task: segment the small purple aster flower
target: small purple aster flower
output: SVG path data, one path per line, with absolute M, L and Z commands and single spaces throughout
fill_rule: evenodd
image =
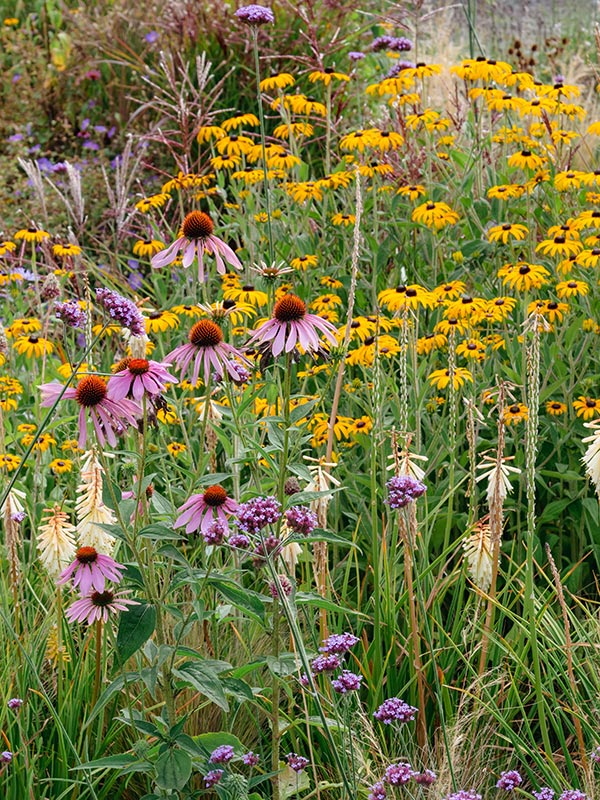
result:
M 344 695 L 351 691 L 358 691 L 360 688 L 362 676 L 354 673 L 348 670 L 343 670 L 342 674 L 337 678 L 332 680 L 332 686 L 337 693 Z
M 547 787 L 541 787 L 537 792 L 533 790 L 532 795 L 538 800 L 553 800 L 555 793 L 551 788 Z
M 285 515 L 288 526 L 295 532 L 305 536 L 309 536 L 317 526 L 318 522 L 317 515 L 307 507 L 301 506 L 293 506 L 286 511 Z
M 341 634 L 332 634 L 324 640 L 319 650 L 324 653 L 330 653 L 343 654 L 349 651 L 360 639 L 351 633 L 346 632 Z
M 559 800 L 588 800 L 587 795 L 579 790 L 575 789 L 567 789 L 560 795 Z
M 204 777 L 204 783 L 206 788 L 211 788 L 219 783 L 225 771 L 221 769 L 216 769 L 208 772 Z
M 497 788 L 507 791 L 513 791 L 518 786 L 522 784 L 523 780 L 520 774 L 515 770 L 508 771 L 503 771 L 500 776 L 496 784 Z
M 7 764 L 11 763 L 13 759 L 13 755 L 11 751 L 3 751 L 0 755 L 0 763 L 3 764 Z
M 242 22 L 251 26 L 257 26 L 270 23 L 274 23 L 275 19 L 273 12 L 270 8 L 256 4 L 249 5 L 239 9 L 235 12 L 235 16 Z
M 22 706 L 24 701 L 20 698 L 10 698 L 7 704 L 8 708 L 14 711 L 18 711 Z
M 143 317 L 141 313 L 134 302 L 124 297 L 117 292 L 106 288 L 101 288 L 96 290 L 96 300 L 108 313 L 114 320 L 129 330 L 135 336 L 140 336 L 145 335 L 145 325 Z
M 253 767 L 258 765 L 259 761 L 259 756 L 252 751 L 247 752 L 242 758 L 242 762 L 247 766 Z
M 413 768 L 409 763 L 401 762 L 400 763 L 391 765 L 386 769 L 383 780 L 387 783 L 394 786 L 401 786 L 407 784 L 413 776 Z
M 238 507 L 236 523 L 239 528 L 244 532 L 251 535 L 259 533 L 265 527 L 270 524 L 275 524 L 281 516 L 281 504 L 272 496 L 254 498 Z
M 464 789 L 451 794 L 444 797 L 443 800 L 482 800 L 482 795 L 478 793 L 473 789 L 469 790 L 464 790 Z
M 365 58 L 366 54 L 360 51 L 350 51 L 348 54 L 348 58 L 353 62 L 355 63 Z
M 297 773 L 301 773 L 306 767 L 309 763 L 308 759 L 302 756 L 297 755 L 294 751 L 286 755 L 287 762 L 290 768 Z
M 313 660 L 310 666 L 313 673 L 318 674 L 326 672 L 332 672 L 340 667 L 340 660 L 338 656 L 334 654 L 324 654 L 316 657 Z
M 394 697 L 386 699 L 373 715 L 375 719 L 386 724 L 390 724 L 395 721 L 402 723 L 406 723 L 412 721 L 416 714 L 418 709 L 409 705 L 398 697 Z
M 386 484 L 389 494 L 386 501 L 392 510 L 403 508 L 426 492 L 426 486 L 420 481 L 408 475 L 391 478 Z
M 209 763 L 216 764 L 226 764 L 232 760 L 235 756 L 234 747 L 230 745 L 222 745 L 213 750 L 209 757 Z
M 368 800 L 385 800 L 387 796 L 386 788 L 383 782 L 379 781 L 370 787 L 370 791 L 368 796 Z
M 433 784 L 437 780 L 437 776 L 435 772 L 429 769 L 425 769 L 422 773 L 415 772 L 413 776 L 414 779 L 417 784 L 425 786 L 429 786 Z
M 84 328 L 87 320 L 87 316 L 85 312 L 80 306 L 77 300 L 71 300 L 63 303 L 55 303 L 54 309 L 56 316 L 64 322 L 68 327 L 77 328 Z
M 160 36 L 158 32 L 154 30 L 152 30 L 145 35 L 144 38 L 147 43 L 152 44 L 156 42 L 159 38 L 159 36 Z

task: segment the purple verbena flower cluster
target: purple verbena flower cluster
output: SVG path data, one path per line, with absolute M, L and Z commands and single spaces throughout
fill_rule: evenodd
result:
M 13 755 L 11 751 L 3 751 L 0 755 L 0 764 L 7 764 L 11 763 L 13 759 Z
M 291 752 L 286 755 L 287 762 L 290 768 L 297 773 L 301 773 L 306 767 L 309 763 L 308 759 L 302 756 L 297 755 L 295 752 Z
M 209 757 L 209 763 L 216 764 L 225 764 L 232 760 L 235 754 L 233 745 L 221 745 L 214 749 Z
M 343 654 L 349 651 L 360 639 L 351 633 L 346 632 L 341 634 L 333 634 L 324 640 L 319 650 L 324 653 L 330 653 Z
M 383 35 L 376 38 L 372 43 L 371 48 L 374 52 L 378 52 L 384 50 L 395 52 L 402 52 L 411 50 L 413 47 L 413 42 L 409 39 L 405 37 L 395 37 L 388 35 Z
M 204 777 L 204 783 L 206 788 L 211 788 L 219 783 L 225 771 L 221 769 L 216 769 L 208 772 Z
M 389 494 L 386 501 L 392 510 L 403 508 L 426 492 L 426 486 L 420 481 L 410 476 L 405 475 L 395 477 L 389 480 L 386 484 Z
M 18 711 L 23 704 L 23 700 L 19 698 L 10 698 L 7 703 L 8 708 L 14 711 Z
M 141 336 L 145 334 L 145 325 L 143 317 L 141 313 L 135 304 L 115 291 L 105 288 L 96 289 L 96 300 L 108 313 L 114 320 L 130 331 L 133 336 Z
M 304 536 L 309 536 L 317 526 L 318 522 L 317 515 L 307 507 L 301 506 L 291 506 L 285 513 L 287 523 L 291 530 Z
M 520 774 L 515 770 L 511 770 L 502 772 L 496 784 L 496 787 L 508 791 L 512 791 L 517 787 L 522 784 L 523 780 Z
M 247 766 L 253 767 L 258 765 L 260 759 L 259 759 L 258 755 L 252 751 L 247 752 L 242 758 L 242 762 Z
M 413 768 L 409 763 L 402 762 L 388 766 L 385 772 L 383 781 L 393 786 L 402 786 L 409 782 L 413 775 Z
M 595 749 L 591 752 L 590 757 L 591 761 L 597 764 L 600 763 L 600 746 L 598 746 L 594 748 Z
M 354 673 L 348 670 L 343 670 L 341 675 L 334 679 L 332 679 L 332 686 L 337 693 L 345 695 L 350 691 L 359 691 L 361 684 L 362 676 Z
M 469 790 L 464 790 L 464 789 L 448 795 L 443 798 L 443 800 L 482 800 L 482 795 L 478 793 L 473 789 Z
M 202 532 L 202 536 L 206 544 L 213 545 L 220 545 L 224 540 L 226 532 L 226 527 L 219 521 L 215 520 L 208 529 Z
M 315 657 L 311 663 L 311 669 L 314 674 L 318 674 L 333 671 L 339 668 L 341 663 L 337 655 L 333 654 L 325 654 Z
M 385 77 L 387 79 L 397 77 L 403 70 L 415 68 L 416 64 L 414 62 L 406 60 L 400 60 L 395 62 L 388 72 Z
M 78 302 L 73 300 L 62 303 L 55 303 L 54 309 L 56 316 L 64 322 L 68 326 L 74 328 L 84 328 L 87 320 L 86 312 L 82 309 Z
M 270 23 L 274 23 L 275 19 L 274 15 L 270 8 L 255 4 L 250 4 L 239 9 L 235 12 L 235 16 L 241 21 L 252 26 L 256 26 Z
M 259 533 L 265 527 L 270 524 L 275 524 L 279 519 L 281 515 L 281 504 L 272 496 L 254 498 L 238 507 L 236 523 L 239 528 L 245 533 L 252 535 Z
M 350 51 L 348 54 L 348 58 L 353 62 L 355 63 L 365 58 L 366 54 L 360 51 Z
M 438 779 L 436 774 L 433 770 L 427 769 L 422 772 L 423 773 L 416 772 L 412 775 L 414 779 L 417 784 L 425 786 L 429 786 L 433 784 Z
M 542 787 L 537 791 L 532 792 L 533 797 L 537 800 L 553 800 L 555 794 L 554 790 L 548 787 Z
M 370 787 L 370 791 L 368 796 L 368 800 L 383 800 L 387 797 L 387 793 L 386 788 L 383 782 L 379 781 Z
M 586 794 L 577 789 L 567 789 L 560 795 L 559 800 L 589 800 Z
M 386 724 L 390 724 L 396 721 L 402 723 L 406 723 L 413 720 L 417 712 L 417 708 L 411 706 L 404 701 L 397 697 L 393 697 L 384 701 L 373 715 L 375 719 Z

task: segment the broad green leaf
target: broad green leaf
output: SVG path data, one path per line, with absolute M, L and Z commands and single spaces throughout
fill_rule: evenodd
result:
M 156 620 L 156 610 L 154 606 L 149 604 L 140 604 L 132 607 L 126 612 L 122 612 L 120 618 L 116 644 L 119 658 L 123 664 L 148 640 L 154 631 Z
M 225 711 L 229 711 L 229 705 L 222 685 L 216 673 L 212 670 L 204 665 L 201 660 L 185 662 L 176 669 L 173 669 L 173 676 L 194 688 Z
M 170 748 L 158 758 L 155 765 L 156 775 L 156 782 L 159 787 L 169 790 L 180 790 L 184 788 L 191 776 L 192 770 L 192 758 L 188 753 L 180 749 Z

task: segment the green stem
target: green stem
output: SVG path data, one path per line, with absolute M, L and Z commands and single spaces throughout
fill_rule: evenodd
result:
M 102 664 L 103 624 L 101 620 L 97 620 L 95 628 L 95 667 L 94 682 L 91 706 L 95 705 L 98 698 L 101 680 Z
M 273 672 L 272 682 L 271 725 L 272 725 L 271 744 L 272 792 L 272 800 L 279 800 L 279 764 L 280 742 L 279 719 L 280 687 L 280 683 L 278 675 Z M 272 651 L 275 658 L 279 658 L 280 630 L 280 606 L 276 597 L 273 603 L 273 618 Z

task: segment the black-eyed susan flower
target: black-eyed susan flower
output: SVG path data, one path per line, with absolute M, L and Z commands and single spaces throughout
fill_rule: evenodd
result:
M 246 284 L 241 287 L 229 288 L 224 291 L 224 298 L 227 300 L 233 300 L 237 303 L 248 304 L 259 307 L 268 304 L 268 297 L 267 293 L 257 289 L 251 284 Z
M 170 310 L 163 310 L 159 311 L 151 311 L 145 319 L 146 333 L 155 333 L 162 332 L 179 327 L 180 320 L 177 314 Z
M 581 417 L 585 420 L 589 420 L 600 415 L 600 399 L 593 398 L 588 396 L 579 396 L 572 404 L 577 416 Z
M 247 113 L 239 115 L 227 119 L 221 122 L 221 127 L 226 131 L 235 130 L 248 127 L 259 127 L 260 122 L 257 116 L 252 113 Z
M 487 196 L 492 199 L 507 200 L 521 197 L 525 191 L 525 187 L 521 184 L 504 184 L 488 188 Z
M 567 405 L 563 403 L 558 401 L 548 400 L 545 405 L 546 414 L 547 413 L 553 416 L 561 416 L 567 412 Z
M 333 216 L 331 220 L 334 225 L 339 226 L 343 226 L 348 227 L 354 225 L 355 221 L 355 214 L 346 214 L 338 213 Z
M 36 424 L 30 423 L 20 423 L 17 427 L 17 432 L 25 434 L 29 434 L 35 432 L 37 428 Z
M 545 239 L 536 246 L 536 252 L 540 252 L 544 255 L 567 257 L 576 255 L 583 249 L 583 244 L 575 238 L 567 238 L 563 233 L 555 235 L 552 239 Z
M 273 132 L 273 137 L 280 139 L 288 139 L 291 137 L 309 137 L 313 135 L 314 131 L 314 126 L 307 122 L 293 122 L 288 124 L 282 124 L 276 127 Z
M 452 317 L 447 319 L 444 319 L 437 323 L 434 328 L 434 333 L 440 333 L 447 337 L 453 332 L 456 334 L 464 334 L 468 332 L 470 327 L 469 321 L 457 318 L 458 317 Z
M 504 223 L 504 224 L 493 226 L 488 231 L 488 240 L 491 242 L 501 242 L 505 244 L 511 239 L 518 241 L 522 241 L 528 233 L 528 228 L 524 225 L 512 223 Z
M 33 450 L 43 452 L 47 451 L 52 446 L 56 445 L 57 443 L 56 439 L 49 433 L 43 433 L 36 439 L 33 435 L 28 433 L 21 438 L 21 444 L 26 448 L 33 444 Z
M 135 203 L 135 208 L 142 213 L 147 213 L 155 208 L 162 208 L 170 199 L 170 193 L 162 192 L 140 200 Z
M 291 260 L 290 263 L 293 268 L 299 270 L 305 270 L 309 267 L 313 267 L 317 265 L 318 261 L 318 256 L 315 254 L 305 254 L 305 255 L 296 257 Z
M 549 282 L 550 273 L 543 266 L 535 264 L 529 264 L 525 262 L 519 262 L 515 264 L 507 264 L 500 268 L 498 272 L 498 277 L 502 278 L 503 284 L 518 291 L 529 291 L 532 287 L 537 289 Z
M 46 355 L 51 354 L 54 350 L 54 346 L 47 338 L 32 335 L 18 337 L 12 346 L 20 355 L 24 355 L 28 358 L 40 358 Z
M 502 416 L 503 420 L 506 425 L 515 425 L 528 419 L 529 415 L 529 411 L 526 405 L 522 403 L 514 403 L 504 408 Z
M 62 452 L 67 452 L 76 454 L 84 452 L 79 448 L 77 439 L 69 439 L 64 442 L 61 446 Z
M 458 280 L 452 280 L 454 281 L 449 281 L 434 288 L 432 294 L 437 298 L 445 300 L 453 300 L 457 298 L 462 294 L 465 293 L 466 285 L 464 281 Z
M 526 170 L 536 170 L 542 168 L 545 162 L 545 159 L 529 150 L 524 149 L 508 157 L 508 162 L 509 166 Z
M 215 140 L 217 141 L 223 138 L 227 135 L 225 130 L 221 126 L 215 125 L 200 126 L 200 128 L 197 134 L 197 141 L 202 144 Z
M 310 181 L 303 181 L 305 182 L 291 183 L 287 183 L 285 189 L 295 202 L 302 204 L 311 200 L 321 201 L 323 198 L 323 192 L 316 182 Z
M 0 257 L 14 253 L 16 250 L 17 244 L 9 240 L 0 241 Z
M 50 237 L 50 233 L 32 226 L 31 228 L 19 230 L 15 233 L 14 238 L 18 240 L 23 240 L 30 243 L 39 243 Z
M 302 163 L 299 157 L 291 153 L 282 147 L 276 147 L 272 149 L 267 157 L 267 165 L 268 167 L 280 170 L 287 170 Z
M 422 355 L 428 355 L 432 352 L 446 346 L 448 341 L 447 336 L 439 332 L 437 333 L 429 333 L 417 339 L 416 346 L 417 354 Z
M 18 456 L 12 454 L 4 453 L 0 453 L 0 470 L 6 470 L 7 472 L 11 472 L 15 470 L 20 466 L 22 459 Z
M 8 338 L 15 338 L 17 337 L 31 334 L 41 330 L 42 324 L 40 320 L 34 317 L 30 317 L 26 318 L 18 318 L 13 321 L 9 327 L 5 328 L 5 332 Z
M 63 459 L 57 458 L 50 462 L 49 469 L 55 474 L 59 475 L 71 472 L 73 467 L 73 462 L 69 459 Z
M 217 143 L 217 150 L 220 155 L 226 157 L 246 155 L 254 146 L 253 140 L 248 137 L 240 135 L 231 134 L 220 139 Z
M 378 295 L 378 300 L 381 305 L 387 308 L 391 311 L 399 311 L 405 308 L 415 309 L 421 306 L 432 307 L 435 302 L 435 298 L 427 289 L 417 284 L 406 285 L 400 284 L 394 288 L 383 290 Z
M 370 146 L 378 149 L 384 153 L 389 151 L 398 149 L 404 142 L 402 135 L 397 132 L 389 130 L 379 131 L 381 130 L 375 128 L 370 131 Z
M 436 388 L 442 390 L 448 387 L 450 383 L 451 377 L 449 369 L 440 369 L 432 372 L 428 377 L 430 384 Z M 461 367 L 454 367 L 453 388 L 456 390 L 463 386 L 466 381 L 472 382 L 473 378 L 472 374 L 468 369 Z
M 373 426 L 373 422 L 370 416 L 365 416 L 352 420 L 349 426 L 349 434 L 352 435 L 362 434 L 364 435 L 369 434 Z
M 559 302 L 552 300 L 536 300 L 528 304 L 528 315 L 536 313 L 546 318 L 551 323 L 558 322 L 562 322 L 564 315 L 568 312 L 569 308 L 568 304 Z
M 456 350 L 457 355 L 461 356 L 469 360 L 483 361 L 486 356 L 486 345 L 481 340 L 475 339 L 469 339 L 461 342 L 457 345 Z
M 589 291 L 589 286 L 585 281 L 570 280 L 557 283 L 556 288 L 556 293 L 560 299 L 587 295 Z
M 342 187 L 345 188 L 350 185 L 354 178 L 353 173 L 342 170 L 327 175 L 316 183 L 321 187 L 335 190 Z
M 159 240 L 151 239 L 146 239 L 144 240 L 139 240 L 134 243 L 133 250 L 134 254 L 140 257 L 151 257 L 165 249 L 165 244 Z
M 424 186 L 420 184 L 411 184 L 409 185 L 405 185 L 398 188 L 396 194 L 406 197 L 410 200 L 413 201 L 417 200 L 419 197 L 424 195 L 426 190 Z
M 52 249 L 53 255 L 61 258 L 65 258 L 80 255 L 82 251 L 80 247 L 74 244 L 70 243 L 58 243 L 53 245 Z
M 233 155 L 225 156 L 219 155 L 211 158 L 211 166 L 218 171 L 237 168 L 241 163 L 241 157 L 237 155 Z
M 575 228 L 579 231 L 588 228 L 600 228 L 600 210 L 596 209 L 587 209 L 576 216 L 573 222 Z
M 416 130 L 421 126 L 425 126 L 432 123 L 440 117 L 440 113 L 432 109 L 428 108 L 421 111 L 406 115 L 406 126 L 411 130 Z
M 164 407 L 159 408 L 156 413 L 157 420 L 164 424 L 179 424 L 181 420 L 179 418 L 175 406 L 167 403 Z
M 443 202 L 436 202 L 430 201 L 417 206 L 412 213 L 412 220 L 432 228 L 439 230 L 449 225 L 453 225 L 458 222 L 459 216 L 449 205 Z
M 392 358 L 401 352 L 401 347 L 398 341 L 393 337 L 387 334 L 382 334 L 378 336 L 371 336 L 365 339 L 362 345 L 348 353 L 347 359 L 347 363 L 351 365 L 359 365 L 369 367 L 373 365 L 376 358 Z
M 313 435 L 313 445 L 317 446 L 326 442 L 329 430 L 329 425 L 330 421 L 329 416 L 321 413 L 316 413 L 309 422 L 309 428 Z M 333 429 L 334 435 L 337 441 L 343 438 L 347 438 L 350 433 L 351 427 L 353 420 L 349 417 L 338 415 L 334 420 Z
M 554 185 L 559 192 L 564 192 L 572 189 L 576 190 L 580 188 L 582 184 L 582 172 L 574 170 L 557 172 L 554 178 Z
M 596 266 L 600 260 L 600 246 L 592 249 L 584 249 L 576 256 L 575 263 L 580 266 L 586 268 L 592 268 Z
M 463 294 L 458 299 L 450 301 L 444 312 L 445 318 L 456 318 L 463 319 L 468 318 L 475 314 L 480 314 L 486 307 L 487 302 L 484 298 L 476 297 L 467 294 Z
M 167 444 L 166 448 L 170 455 L 176 458 L 181 456 L 186 453 L 187 447 L 185 444 L 173 441 Z
M 341 82 L 350 82 L 350 77 L 344 73 L 338 72 L 333 68 L 328 67 L 321 70 L 317 70 L 310 73 L 309 72 L 308 79 L 311 83 L 322 82 L 325 86 L 329 86 L 334 79 Z
M 171 308 L 170 311 L 175 314 L 181 317 L 186 317 L 191 319 L 195 319 L 202 316 L 203 312 L 199 305 L 193 304 L 186 304 L 184 305 L 178 305 Z
M 310 308 L 318 314 L 320 314 L 325 311 L 330 311 L 341 305 L 342 301 L 340 297 L 334 294 L 327 294 L 318 297 L 310 303 Z
M 365 130 L 359 130 L 345 135 L 340 141 L 339 146 L 342 151 L 347 151 L 352 152 L 356 151 L 360 153 L 364 152 L 366 148 L 372 146 L 372 132 Z
M 295 83 L 294 77 L 289 73 L 280 73 L 275 75 L 264 78 L 260 83 L 260 90 L 263 92 L 267 92 L 282 89 L 293 86 Z

